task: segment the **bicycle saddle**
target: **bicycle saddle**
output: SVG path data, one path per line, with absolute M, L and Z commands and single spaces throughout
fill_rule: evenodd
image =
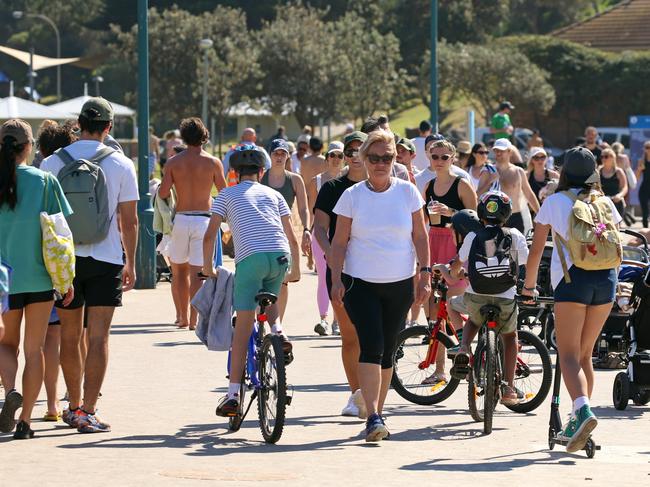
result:
M 256 295 L 255 299 L 258 304 L 265 307 L 275 303 L 277 300 L 277 296 L 271 293 L 263 291 L 261 291 Z
M 493 319 L 500 314 L 501 311 L 499 307 L 495 305 L 485 305 L 480 308 L 480 313 L 484 316 L 491 320 Z

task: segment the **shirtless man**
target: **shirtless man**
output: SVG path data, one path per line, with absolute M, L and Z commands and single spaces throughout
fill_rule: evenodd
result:
M 531 188 L 526 174 L 524 170 L 510 162 L 512 149 L 511 143 L 506 138 L 496 139 L 493 147 L 499 179 L 501 191 L 505 192 L 511 199 L 512 203 L 512 214 L 508 221 L 505 223 L 505 227 L 515 228 L 524 234 L 524 221 L 521 213 L 522 209 L 522 204 L 526 204 L 526 199 L 532 211 L 537 213 L 540 207 L 537 198 Z
M 309 147 L 312 153 L 312 154 L 304 158 L 301 163 L 300 173 L 305 183 L 310 182 L 316 175 L 324 172 L 327 168 L 326 159 L 322 154 L 323 142 L 319 137 L 311 137 L 309 140 Z
M 180 128 L 183 141 L 187 146 L 186 150 L 168 160 L 165 173 L 158 194 L 162 198 L 169 198 L 173 185 L 177 198 L 176 211 L 169 249 L 173 275 L 172 286 L 172 294 L 179 322 L 177 327 L 195 329 L 197 321 L 197 312 L 190 308 L 190 300 L 202 285 L 198 276 L 203 264 L 203 238 L 209 222 L 212 199 L 211 195 L 213 186 L 220 190 L 227 186 L 221 161 L 204 151 L 201 147 L 209 140 L 209 133 L 199 118 L 190 118 L 182 120 Z

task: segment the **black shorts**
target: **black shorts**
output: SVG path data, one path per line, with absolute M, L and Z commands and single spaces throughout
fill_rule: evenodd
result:
M 123 265 L 119 265 L 96 260 L 90 257 L 76 257 L 75 277 L 73 282 L 75 295 L 72 303 L 64 309 L 78 309 L 84 306 L 89 307 L 103 306 L 108 307 L 122 307 L 122 279 Z M 61 301 L 56 301 L 56 308 L 64 308 Z
M 520 231 L 525 236 L 525 231 L 523 217 L 521 212 L 516 212 L 511 214 L 510 218 L 507 221 L 504 226 L 508 228 L 514 228 Z
M 38 292 L 32 292 L 12 294 L 8 295 L 9 310 L 17 310 L 22 309 L 29 305 L 39 303 L 46 302 L 54 300 L 54 290 Z

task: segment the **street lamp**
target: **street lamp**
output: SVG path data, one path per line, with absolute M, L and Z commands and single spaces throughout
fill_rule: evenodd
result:
M 438 132 L 438 113 L 439 109 L 438 90 L 437 52 L 438 36 L 438 0 L 431 0 L 431 40 L 430 93 L 430 106 L 431 122 L 436 133 Z
M 38 18 L 47 22 L 54 30 L 56 38 L 57 47 L 57 58 L 61 59 L 61 47 L 60 34 L 58 29 L 56 25 L 53 20 L 46 16 L 41 14 L 35 14 L 27 12 L 21 11 L 13 11 L 13 17 L 18 20 L 24 17 L 33 17 Z M 57 67 L 57 101 L 61 101 L 61 67 L 59 64 Z
M 214 43 L 211 39 L 206 39 L 200 40 L 199 45 L 200 49 L 204 51 L 204 68 L 203 85 L 202 108 L 202 118 L 203 122 L 207 127 L 208 121 L 208 82 L 209 60 L 209 50 L 213 47 Z
M 102 76 L 97 75 L 92 78 L 93 79 L 91 80 L 95 82 L 95 86 L 96 96 L 99 97 L 100 95 L 100 83 L 102 83 L 105 81 L 104 80 Z

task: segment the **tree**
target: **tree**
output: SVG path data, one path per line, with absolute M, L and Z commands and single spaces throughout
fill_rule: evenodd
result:
M 443 87 L 455 90 L 455 96 L 462 96 L 475 106 L 482 116 L 488 120 L 499 101 L 506 99 L 510 100 L 521 108 L 527 108 L 542 113 L 547 113 L 555 102 L 555 93 L 548 81 L 549 74 L 534 64 L 522 53 L 508 46 L 493 45 L 455 44 L 449 46 L 450 55 L 443 57 L 444 65 L 440 67 Z

